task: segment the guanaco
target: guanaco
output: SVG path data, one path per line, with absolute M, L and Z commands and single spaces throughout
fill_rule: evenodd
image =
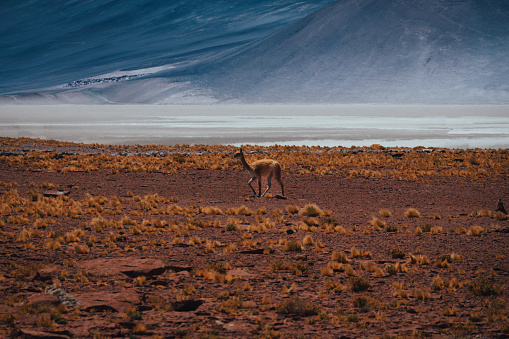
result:
M 281 168 L 280 164 L 276 161 L 271 159 L 264 159 L 258 160 L 249 165 L 245 159 L 242 148 L 239 152 L 234 155 L 234 157 L 240 159 L 243 166 L 249 173 L 251 177 L 248 183 L 256 197 L 256 192 L 252 185 L 253 180 L 258 180 L 258 184 L 259 192 L 258 197 L 263 197 L 271 187 L 271 181 L 273 177 L 280 184 L 282 192 L 282 196 L 284 197 L 284 186 L 281 180 Z M 267 177 L 267 181 L 268 185 L 267 188 L 263 194 L 261 194 L 261 189 L 262 181 L 261 183 L 263 177 Z

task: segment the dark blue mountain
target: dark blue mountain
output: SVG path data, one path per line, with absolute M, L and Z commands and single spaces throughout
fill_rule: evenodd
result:
M 133 2 L 105 1 L 105 7 L 101 9 L 86 1 L 67 2 L 72 11 L 88 18 L 89 24 L 85 26 L 70 18 L 65 11 L 53 30 L 66 30 L 59 41 L 58 55 L 52 55 L 53 50 L 43 38 L 40 45 L 33 50 L 29 48 L 37 39 L 32 37 L 32 43 L 23 40 L 24 50 L 16 50 L 13 38 L 6 39 L 11 52 L 13 63 L 30 67 L 22 72 L 23 76 L 14 76 L 12 68 L 8 68 L 7 77 L 11 82 L 1 80 L 1 92 L 25 90 L 38 94 L 15 97 L 19 100 L 47 100 L 55 102 L 139 103 L 201 103 L 224 102 L 255 103 L 338 103 L 509 104 L 509 0 L 339 0 L 325 6 L 327 2 L 225 2 L 221 8 L 201 2 L 197 13 L 183 3 L 174 7 L 167 5 L 154 6 L 151 2 L 138 0 Z M 144 71 L 104 74 L 117 70 L 141 69 L 164 65 Z M 54 85 L 66 85 L 41 91 L 31 91 L 36 87 L 45 87 Z M 5 63 L 0 75 L 4 79 Z
M 141 69 L 202 58 L 207 54 L 216 53 L 263 37 L 329 3 L 334 0 L 277 1 L 259 0 L 214 0 L 208 1 L 190 0 L 155 1 L 151 0 L 61 0 L 57 1 L 39 0 L 3 0 L 0 4 L 0 93 L 22 91 L 64 84 L 84 78 L 97 76 L 119 70 Z

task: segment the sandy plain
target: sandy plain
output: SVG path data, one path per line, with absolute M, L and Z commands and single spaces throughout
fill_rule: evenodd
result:
M 265 198 L 253 197 L 247 184 L 248 174 L 233 157 L 236 146 L 117 146 L 64 143 L 43 140 L 2 138 L 0 161 L 0 243 L 0 331 L 4 337 L 49 338 L 128 337 L 151 338 L 250 338 L 479 337 L 498 338 L 509 335 L 509 309 L 507 303 L 509 222 L 504 214 L 495 213 L 498 198 L 509 202 L 509 156 L 506 150 L 386 149 L 380 146 L 349 148 L 290 147 L 246 147 L 248 162 L 265 157 L 277 159 L 283 166 L 286 199 L 277 199 L 280 189 L 276 182 Z

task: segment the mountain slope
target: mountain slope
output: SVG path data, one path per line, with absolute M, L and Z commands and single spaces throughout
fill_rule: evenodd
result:
M 120 64 L 133 69 L 157 65 L 148 72 L 141 72 L 131 77 L 101 77 L 75 82 L 77 86 L 57 87 L 20 96 L 8 96 L 9 100 L 76 103 L 147 103 L 152 104 L 232 102 L 237 103 L 339 103 L 423 104 L 509 104 L 509 1 L 503 0 L 338 0 L 296 21 L 290 19 L 310 7 L 299 2 L 294 9 L 285 1 L 273 4 L 252 2 L 250 14 L 242 19 L 242 12 L 234 6 L 208 17 L 214 24 L 196 26 L 185 23 L 180 30 L 196 27 L 191 40 L 177 39 L 165 55 L 156 35 L 151 34 L 144 51 L 144 40 L 138 37 L 133 45 L 132 58 L 123 58 Z M 113 71 L 112 64 L 98 68 L 105 71 Z M 327 1 L 315 1 L 315 7 Z M 270 30 L 263 24 L 269 19 Z M 165 66 L 165 59 L 175 62 Z M 141 57 L 152 52 L 156 54 Z
M 497 0 L 432 0 L 428 1 L 406 0 L 345 0 L 336 2 L 261 41 L 257 42 L 230 56 L 207 66 L 211 70 L 203 78 L 203 70 L 198 70 L 196 80 L 202 87 L 212 89 L 220 99 L 248 102 L 401 103 L 509 103 L 509 14 L 509 2 Z

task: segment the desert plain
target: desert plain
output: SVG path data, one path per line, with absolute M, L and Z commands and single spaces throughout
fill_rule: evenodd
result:
M 509 307 L 507 303 L 509 224 L 506 213 L 496 211 L 498 198 L 509 207 L 509 150 L 501 149 L 386 148 L 380 145 L 344 148 L 338 147 L 244 146 L 247 161 L 272 158 L 282 164 L 285 197 L 275 181 L 266 197 L 255 197 L 248 186 L 249 174 L 234 157 L 237 147 L 216 145 L 128 146 L 74 143 L 22 138 L 0 138 L 0 336 L 8 338 L 418 338 L 501 338 L 509 336 Z

